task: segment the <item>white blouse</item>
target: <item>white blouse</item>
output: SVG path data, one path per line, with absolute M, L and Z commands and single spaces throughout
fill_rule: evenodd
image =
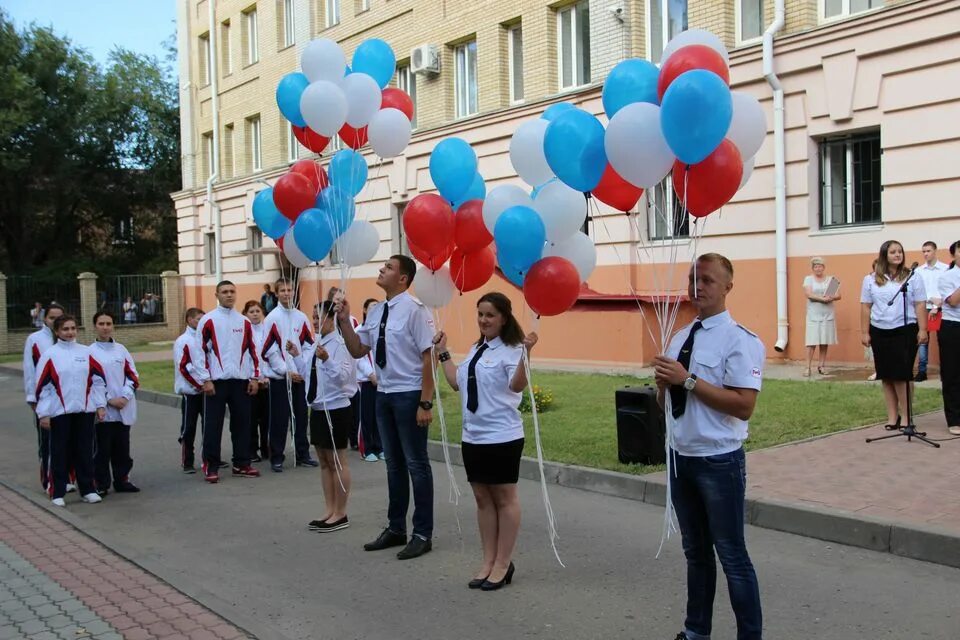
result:
M 872 273 L 864 277 L 861 293 L 861 303 L 871 304 L 870 321 L 871 325 L 877 328 L 886 330 L 898 328 L 904 325 L 903 310 L 903 299 L 898 294 L 903 283 L 895 281 L 886 276 L 886 282 L 882 285 L 878 285 Z M 907 313 L 906 324 L 913 324 L 917 322 L 915 303 L 925 303 L 927 297 L 922 277 L 915 275 L 909 281 L 907 293 Z
M 477 363 L 475 371 L 478 396 L 478 407 L 475 413 L 467 409 L 468 391 L 468 373 L 469 365 L 479 347 L 475 344 L 457 369 L 457 382 L 459 389 L 463 419 L 462 441 L 472 444 L 494 444 L 510 442 L 524 437 L 522 418 L 519 410 L 522 394 L 511 391 L 509 386 L 522 357 L 522 345 L 508 346 L 498 337 L 491 341 Z

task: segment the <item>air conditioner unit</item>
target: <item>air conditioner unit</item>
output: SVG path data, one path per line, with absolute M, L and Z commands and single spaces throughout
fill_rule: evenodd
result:
M 410 69 L 415 74 L 440 74 L 440 57 L 438 48 L 434 45 L 425 44 L 412 49 L 410 53 Z

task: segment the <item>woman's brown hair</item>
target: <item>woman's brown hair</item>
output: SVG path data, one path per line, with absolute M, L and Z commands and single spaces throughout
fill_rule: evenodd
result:
M 901 282 L 906 279 L 909 274 L 909 269 L 905 267 L 906 255 L 903 246 L 900 242 L 893 240 L 888 240 L 882 244 L 879 253 L 874 272 L 875 281 L 878 286 L 882 286 L 887 282 L 887 278 L 889 271 L 888 252 L 891 246 L 895 245 L 899 246 L 904 257 L 893 278 L 897 282 Z
M 512 304 L 509 298 L 503 294 L 498 292 L 491 292 L 482 296 L 477 302 L 477 306 L 485 302 L 490 304 L 496 309 L 498 313 L 504 317 L 505 323 L 501 330 L 500 337 L 503 342 L 510 346 L 515 346 L 522 343 L 524 336 L 522 328 L 512 313 Z M 478 346 L 483 344 L 485 338 L 481 335 L 477 342 Z
M 64 324 L 71 321 L 76 325 L 78 324 L 76 318 L 72 315 L 64 313 L 64 314 L 58 317 L 54 322 L 53 328 L 54 338 L 55 342 L 60 340 L 57 334 Z
M 254 307 L 260 308 L 261 312 L 265 314 L 266 313 L 262 305 L 258 301 L 252 300 L 246 302 L 242 314 L 246 315 L 249 310 Z

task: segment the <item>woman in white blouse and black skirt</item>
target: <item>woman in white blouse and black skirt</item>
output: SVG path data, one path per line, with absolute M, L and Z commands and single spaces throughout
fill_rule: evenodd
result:
M 512 557 L 521 519 L 517 487 L 520 460 L 524 443 L 523 424 L 519 409 L 522 393 L 528 383 L 522 360 L 524 348 L 529 353 L 538 340 L 535 332 L 525 336 L 513 314 L 510 300 L 502 293 L 490 292 L 480 298 L 477 307 L 480 337 L 459 366 L 454 364 L 447 349 L 447 336 L 442 332 L 435 337 L 436 350 L 443 372 L 451 387 L 460 392 L 463 417 L 462 454 L 467 476 L 476 497 L 478 522 L 483 550 L 483 564 L 468 585 L 471 589 L 494 590 L 511 583 L 514 572 Z
M 886 241 L 881 247 L 874 272 L 864 277 L 861 294 L 861 329 L 863 346 L 872 347 L 877 377 L 882 382 L 888 416 L 887 429 L 895 429 L 901 425 L 906 406 L 909 381 L 913 379 L 913 364 L 920 344 L 928 341 L 927 327 L 926 294 L 922 279 L 918 276 L 910 279 L 907 290 L 906 320 L 904 317 L 904 302 L 898 292 L 910 274 L 910 269 L 905 266 L 905 255 L 902 245 L 896 241 Z

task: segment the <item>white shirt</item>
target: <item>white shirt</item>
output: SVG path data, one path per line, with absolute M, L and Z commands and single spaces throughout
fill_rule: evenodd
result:
M 297 365 L 286 349 L 287 341 L 294 342 L 301 350 L 305 344 L 314 342 L 313 333 L 307 316 L 297 308 L 287 308 L 280 305 L 273 309 L 262 323 L 263 327 L 264 337 L 260 343 L 258 352 L 261 357 L 261 366 L 264 370 L 265 377 L 276 379 L 285 379 L 288 373 L 297 373 Z
M 135 392 L 139 385 L 138 375 L 133 358 L 124 346 L 112 340 L 108 342 L 95 341 L 90 347 L 92 355 L 101 365 L 104 371 L 106 386 L 106 400 L 123 397 L 128 401 L 124 409 L 118 409 L 107 404 L 104 422 L 119 422 L 128 426 L 135 424 L 137 416 L 137 408 Z
M 960 267 L 954 267 L 941 274 L 938 281 L 938 287 L 939 294 L 943 301 L 942 307 L 943 311 L 942 319 L 947 321 L 960 322 L 960 305 L 951 305 L 946 302 L 947 298 L 960 288 Z
M 39 418 L 55 417 L 75 413 L 91 413 L 106 406 L 106 383 L 103 368 L 94 356 L 90 347 L 78 344 L 74 341 L 66 341 L 60 340 L 44 352 L 37 365 L 37 381 L 35 391 L 37 402 L 36 413 Z
M 378 378 L 378 391 L 386 393 L 420 391 L 422 387 L 422 354 L 431 349 L 435 333 L 433 319 L 425 306 L 406 291 L 379 305 L 368 315 L 366 322 L 356 331 L 361 343 L 370 347 Z M 376 363 L 376 345 L 378 341 L 380 320 L 387 305 L 389 310 L 385 331 L 386 345 L 386 367 L 382 369 Z
M 235 309 L 228 309 L 218 305 L 214 310 L 207 313 L 201 318 L 197 328 L 201 351 L 193 355 L 193 364 L 197 381 L 204 383 L 209 380 L 252 380 L 260 377 L 259 359 L 254 341 L 252 325 L 249 320 Z
M 886 330 L 898 328 L 904 325 L 903 316 L 903 299 L 898 294 L 903 282 L 896 282 L 886 275 L 886 282 L 882 285 L 878 285 L 873 274 L 869 274 L 864 277 L 861 292 L 861 303 L 871 303 L 870 321 L 871 325 L 877 328 Z M 908 289 L 907 320 L 906 324 L 912 324 L 917 322 L 915 303 L 926 301 L 927 297 L 924 285 L 923 279 L 915 275 L 909 280 Z M 894 304 L 889 304 L 892 299 Z
M 734 321 L 727 310 L 702 321 L 702 326 L 694 336 L 689 371 L 700 379 L 716 386 L 760 390 L 766 350 L 757 336 Z M 681 455 L 699 457 L 718 455 L 738 450 L 748 436 L 748 422 L 723 413 L 709 407 L 698 398 L 695 392 L 688 392 L 685 412 L 675 423 L 673 434 L 673 448 Z M 667 356 L 677 359 L 692 327 L 692 323 L 673 335 L 666 352 Z
M 943 262 L 937 261 L 932 267 L 924 263 L 917 268 L 916 274 L 922 278 L 927 296 L 927 303 L 926 308 L 930 310 L 936 307 L 931 301 L 932 298 L 939 297 L 938 292 L 938 281 L 942 273 L 948 270 L 949 266 Z
M 475 344 L 457 369 L 457 384 L 459 388 L 463 421 L 462 441 L 473 444 L 493 444 L 509 442 L 525 437 L 519 408 L 523 394 L 510 391 L 509 385 L 522 358 L 522 345 L 508 346 L 498 337 L 489 342 L 475 368 L 478 406 L 475 413 L 467 409 L 468 393 L 468 367 L 479 347 Z
M 355 361 L 348 351 L 341 335 L 336 330 L 319 338 L 319 345 L 326 349 L 328 356 L 326 362 L 315 358 L 317 345 L 313 343 L 305 344 L 300 354 L 295 360 L 300 374 L 304 379 L 308 402 L 312 408 L 332 410 L 348 407 L 357 390 Z M 316 393 L 311 403 L 310 390 L 315 384 Z

